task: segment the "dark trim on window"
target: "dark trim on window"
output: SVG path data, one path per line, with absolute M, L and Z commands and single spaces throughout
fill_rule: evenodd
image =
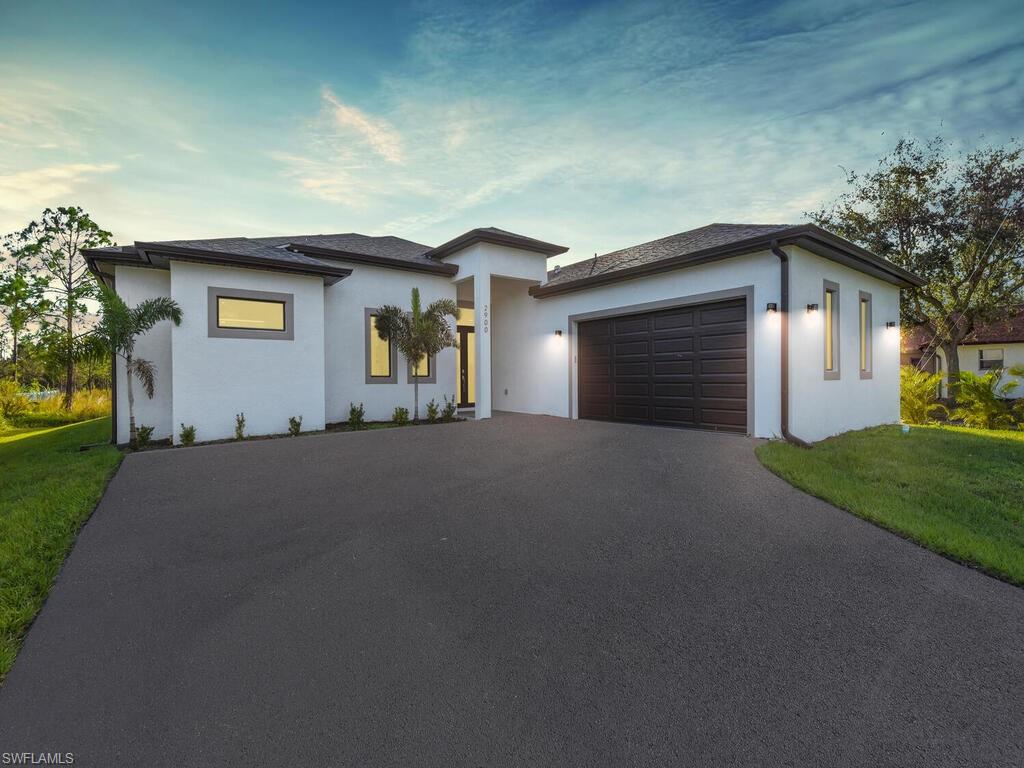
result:
M 1003 348 L 990 347 L 989 349 L 978 349 L 978 366 L 979 370 L 991 370 L 1003 367 L 1005 356 L 1005 352 Z M 999 351 L 999 359 L 985 360 L 983 356 L 985 352 L 995 352 Z
M 859 374 L 861 379 L 871 379 L 873 375 L 873 327 L 872 322 L 873 309 L 872 295 L 864 291 L 859 291 L 858 316 L 858 358 Z M 862 307 L 866 304 L 866 317 L 863 325 L 861 319 Z M 861 345 L 864 345 L 865 360 L 861 361 Z
M 829 312 L 828 294 L 832 293 L 831 312 L 831 318 L 826 315 L 823 319 L 822 325 L 823 333 L 823 363 L 825 380 L 839 380 L 841 376 L 840 323 L 840 284 L 824 279 L 821 310 L 824 314 Z M 824 338 L 824 334 L 828 333 L 829 320 L 831 320 L 831 333 L 832 367 L 828 367 L 828 339 Z
M 374 331 L 371 319 L 379 312 L 379 307 L 365 307 L 364 312 L 364 334 L 365 362 L 365 384 L 397 384 L 398 377 L 397 350 L 394 344 L 389 340 L 389 376 L 372 376 L 371 346 L 371 335 Z
M 294 340 L 294 294 L 208 286 L 208 337 L 219 338 L 277 340 Z M 227 298 L 279 303 L 284 304 L 284 330 L 249 329 L 221 327 L 219 321 L 218 298 Z
M 428 360 L 428 376 L 417 377 L 420 384 L 432 384 L 436 383 L 436 356 L 430 356 Z M 407 383 L 411 384 L 414 383 L 413 368 L 412 363 L 407 360 Z

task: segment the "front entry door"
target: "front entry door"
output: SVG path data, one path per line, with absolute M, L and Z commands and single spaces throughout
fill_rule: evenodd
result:
M 459 346 L 458 354 L 459 370 L 459 385 L 458 408 L 475 406 L 475 328 L 471 326 L 457 326 Z

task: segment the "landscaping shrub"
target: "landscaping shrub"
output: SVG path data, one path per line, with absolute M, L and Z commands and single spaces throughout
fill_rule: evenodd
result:
M 442 420 L 449 423 L 455 419 L 457 411 L 456 397 L 453 395 L 450 401 L 446 394 L 444 397 L 444 406 L 442 412 Z
M 429 423 L 436 423 L 439 418 L 440 410 L 439 406 L 436 402 L 436 399 L 432 399 L 426 406 L 426 418 Z
M 302 417 L 301 415 L 297 417 L 288 417 L 289 426 L 288 431 L 291 436 L 298 436 L 301 431 Z
M 945 407 L 936 401 L 938 388 L 942 378 L 941 374 L 930 374 L 911 365 L 903 365 L 900 371 L 900 404 L 902 422 L 910 424 L 922 424 L 934 421 L 936 417 L 946 412 Z
M 1014 417 L 1010 404 L 1005 398 L 1017 388 L 1018 382 L 1012 379 L 1000 384 L 1002 370 L 991 370 L 982 375 L 963 370 L 960 375 L 956 406 L 951 415 L 952 419 L 963 422 L 965 426 L 982 429 L 993 429 L 1008 428 L 1014 426 Z
M 194 444 L 196 435 L 196 429 L 194 425 L 187 426 L 181 423 L 181 429 L 179 434 L 180 442 L 186 446 L 190 446 Z
M 245 439 L 245 426 L 246 422 L 244 412 L 236 414 L 235 421 L 236 419 L 235 430 L 235 440 L 241 441 Z
M 74 392 L 71 411 L 63 409 L 63 398 L 59 395 L 31 402 L 28 410 L 22 417 L 25 422 L 35 426 L 68 424 L 108 416 L 111 412 L 111 391 L 107 389 L 84 389 Z
M 409 422 L 409 412 L 407 408 L 396 406 L 393 412 L 392 420 L 396 425 L 401 426 L 407 425 Z
M 6 420 L 13 420 L 23 415 L 28 409 L 30 404 L 28 398 L 21 392 L 20 387 L 14 380 L 1 380 L 0 385 L 0 417 Z
M 151 426 L 139 425 L 137 428 L 136 433 L 137 447 L 141 448 L 146 446 L 150 443 L 152 434 L 155 428 Z
M 362 430 L 366 429 L 365 418 L 365 410 L 362 402 L 357 406 L 350 402 L 349 417 L 348 422 L 350 429 L 357 430 Z

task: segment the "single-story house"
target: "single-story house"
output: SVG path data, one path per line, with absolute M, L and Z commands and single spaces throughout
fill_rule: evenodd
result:
M 960 370 L 982 374 L 994 369 L 1005 369 L 1024 364 L 1024 306 L 1008 308 L 1003 317 L 987 322 L 977 324 L 957 348 Z M 948 368 L 945 352 L 934 345 L 933 335 L 922 325 L 905 331 L 902 346 L 902 361 L 928 371 L 944 373 Z M 1024 398 L 1024 385 L 1008 393 L 1009 398 Z M 945 392 L 945 384 L 940 397 Z
M 156 296 L 171 296 L 184 311 L 181 326 L 162 323 L 137 342 L 136 353 L 157 366 L 155 398 L 136 397 L 137 422 L 154 427 L 153 438 L 177 437 L 179 424 L 195 425 L 199 441 L 231 437 L 236 415 L 244 411 L 251 434 L 284 433 L 290 416 L 302 416 L 304 430 L 347 419 L 350 404 L 364 403 L 367 420 L 388 420 L 395 406 L 412 407 L 413 370 L 374 330 L 374 313 L 383 303 L 409 307 L 411 288 L 417 286 L 425 303 L 446 296 L 462 307 L 457 326 L 460 345 L 420 364 L 420 403 L 452 396 L 476 418 L 489 418 L 493 410 L 727 431 L 767 438 L 781 436 L 807 441 L 899 419 L 899 290 L 921 282 L 916 276 L 814 225 L 711 225 L 551 269 L 547 263 L 568 248 L 495 228 L 476 228 L 434 248 L 397 237 L 348 234 L 143 242 L 87 251 L 89 267 L 130 304 Z M 128 424 L 123 365 L 116 361 L 115 441 L 127 442 Z

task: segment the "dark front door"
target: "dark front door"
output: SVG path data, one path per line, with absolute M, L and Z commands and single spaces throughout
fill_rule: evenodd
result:
M 471 407 L 475 405 L 475 328 L 471 326 L 457 326 L 459 348 L 458 352 L 459 368 L 459 388 L 458 407 Z
M 743 432 L 747 431 L 747 351 L 745 298 L 584 322 L 579 324 L 579 416 L 583 418 Z

